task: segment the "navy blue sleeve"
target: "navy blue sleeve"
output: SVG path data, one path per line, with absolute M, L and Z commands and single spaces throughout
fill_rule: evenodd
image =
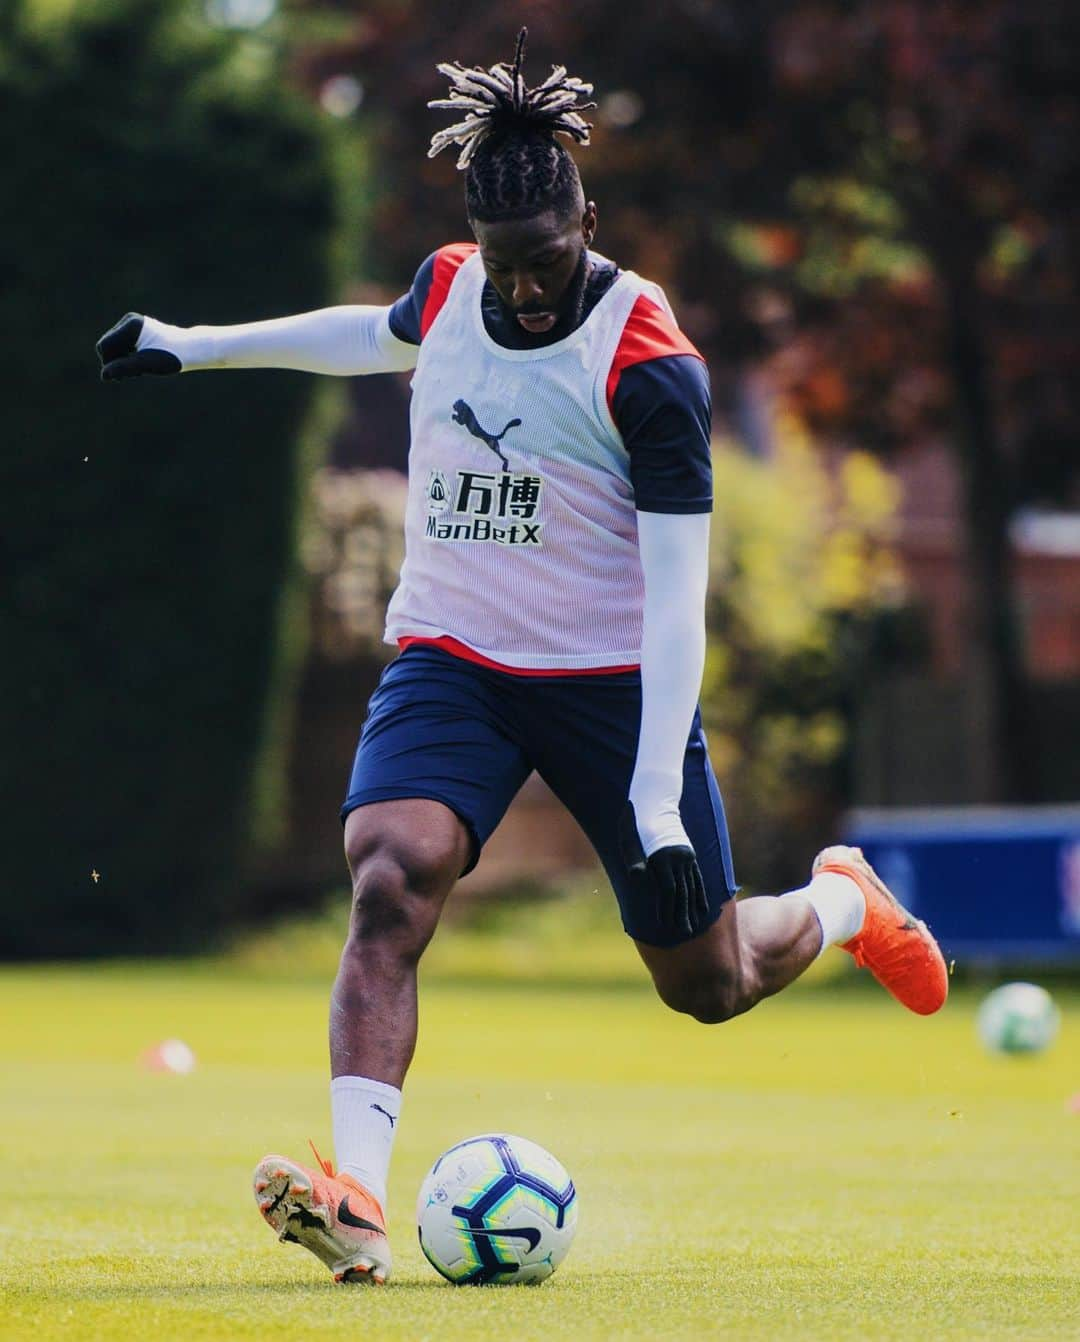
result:
M 436 253 L 432 253 L 423 263 L 417 272 L 410 291 L 397 300 L 390 308 L 389 323 L 392 332 L 399 340 L 416 345 L 421 344 L 421 325 L 422 315 L 433 280 Z
M 700 358 L 682 354 L 664 356 L 632 364 L 621 371 L 612 402 L 612 415 L 630 456 L 630 472 L 637 510 L 660 513 L 686 514 L 712 511 L 711 422 L 711 395 L 707 367 Z

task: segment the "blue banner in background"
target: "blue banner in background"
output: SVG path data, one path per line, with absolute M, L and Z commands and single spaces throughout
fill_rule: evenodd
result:
M 1080 963 L 1080 806 L 1015 808 L 979 807 L 963 808 L 863 809 L 848 813 L 844 840 L 861 847 L 884 881 L 907 908 L 930 925 L 947 959 L 993 961 Z

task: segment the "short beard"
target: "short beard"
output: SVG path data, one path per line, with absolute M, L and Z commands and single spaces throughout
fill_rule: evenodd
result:
M 585 304 L 586 288 L 590 265 L 588 258 L 588 249 L 583 246 L 580 258 L 558 309 L 558 318 L 552 333 L 556 331 L 566 334 L 577 329 L 581 322 Z

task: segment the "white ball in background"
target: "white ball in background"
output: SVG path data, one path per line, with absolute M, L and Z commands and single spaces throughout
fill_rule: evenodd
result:
M 192 1049 L 182 1040 L 173 1038 L 162 1041 L 147 1049 L 141 1057 L 142 1064 L 147 1070 L 185 1075 L 193 1071 L 196 1064 L 196 1058 Z
M 976 1023 L 979 1037 L 990 1051 L 1012 1054 L 1037 1053 L 1049 1046 L 1057 1035 L 1060 1024 L 1060 1013 L 1049 993 L 1039 985 L 1026 982 L 1014 982 L 1003 985 L 989 993 L 979 1007 Z
M 185 1074 L 190 1073 L 195 1067 L 195 1056 L 193 1051 L 184 1041 L 177 1039 L 170 1039 L 163 1042 L 161 1046 L 161 1052 L 163 1061 L 168 1070 L 178 1073 Z

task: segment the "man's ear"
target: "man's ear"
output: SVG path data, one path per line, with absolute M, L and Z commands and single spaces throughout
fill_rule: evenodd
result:
M 588 201 L 585 207 L 582 222 L 582 232 L 586 247 L 591 246 L 592 242 L 596 235 L 598 214 L 596 205 L 594 201 Z

